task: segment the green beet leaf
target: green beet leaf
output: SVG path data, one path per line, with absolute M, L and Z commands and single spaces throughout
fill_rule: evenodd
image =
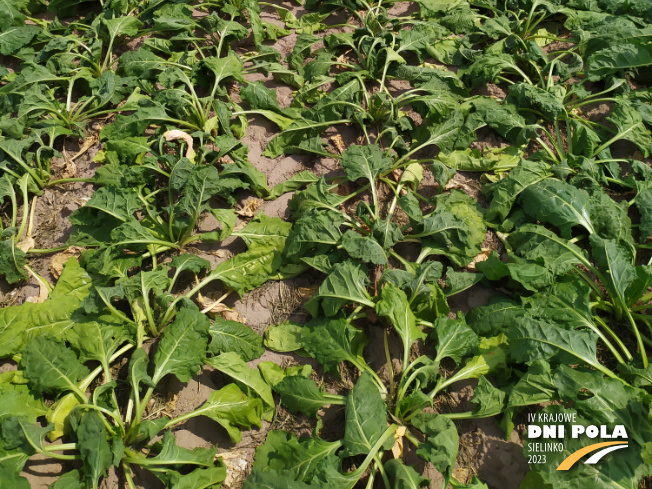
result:
M 245 362 L 258 358 L 266 351 L 262 345 L 263 340 L 261 336 L 244 324 L 234 321 L 225 320 L 219 317 L 217 317 L 209 329 L 211 340 L 208 346 L 208 352 L 214 355 L 224 352 L 232 351 L 240 355 Z
M 433 464 L 444 476 L 444 488 L 451 478 L 458 452 L 459 446 L 459 440 L 457 430 L 453 422 L 446 417 L 441 415 L 421 413 L 412 419 L 413 426 L 423 432 L 426 437 L 424 442 L 420 443 L 416 454 Z
M 644 157 L 649 157 L 652 153 L 652 133 L 645 125 L 642 114 L 630 103 L 618 103 L 614 108 L 607 119 L 618 127 L 618 132 L 614 138 L 628 140 L 635 144 L 641 151 Z M 652 58 L 652 48 L 648 45 L 650 58 Z
M 318 181 L 312 184 L 302 191 L 296 192 L 288 204 L 288 206 L 291 212 L 290 216 L 293 220 L 297 220 L 302 217 L 305 213 L 314 208 L 320 208 L 329 209 L 339 213 L 338 206 L 347 198 L 332 192 L 337 186 L 328 184 L 323 176 Z
M 273 481 L 277 479 L 286 479 L 288 485 L 282 486 L 291 488 L 298 487 L 309 487 L 299 484 L 295 486 L 289 481 L 310 481 L 318 466 L 341 447 L 341 441 L 327 442 L 315 436 L 310 438 L 306 437 L 296 438 L 295 434 L 279 431 L 271 431 L 262 445 L 257 448 L 254 463 L 254 472 L 248 479 L 244 487 L 265 487 L 256 485 L 248 486 L 249 481 L 265 482 L 264 477 L 270 476 L 269 481 Z
M 186 474 L 173 470 L 167 470 L 163 473 L 156 473 L 157 477 L 166 484 L 166 487 L 172 487 L 178 489 L 210 489 L 218 486 L 227 478 L 227 469 L 222 465 L 211 467 L 206 468 L 200 467 Z
M 317 182 L 320 178 L 308 170 L 305 170 L 294 175 L 288 179 L 276 185 L 271 189 L 270 193 L 266 198 L 266 200 L 273 200 L 288 192 L 299 190 L 304 186 L 311 183 Z
M 108 432 L 100 415 L 94 411 L 88 411 L 83 414 L 76 431 L 77 437 L 77 447 L 82 457 L 83 478 L 95 489 L 99 488 L 99 479 L 104 476 L 113 462 L 114 456 L 112 449 Z
M 431 214 L 425 217 L 419 226 L 414 236 L 421 238 L 423 247 L 428 249 L 429 254 L 442 254 L 446 256 L 457 266 L 466 266 L 476 256 L 480 253 L 482 244 L 485 238 L 486 228 L 482 215 L 478 210 L 474 201 L 468 196 L 458 191 L 454 191 L 437 199 L 437 209 Z
M 426 336 L 417 325 L 415 316 L 410 308 L 406 294 L 402 290 L 391 284 L 387 284 L 381 291 L 380 299 L 376 304 L 376 311 L 380 317 L 384 318 L 393 325 L 403 342 L 404 350 L 404 368 L 406 368 L 412 346 L 418 340 L 424 340 Z
M 508 176 L 496 183 L 485 186 L 484 193 L 491 197 L 491 203 L 486 215 L 487 221 L 492 222 L 504 227 L 504 221 L 510 212 L 514 203 L 522 192 L 528 188 L 535 186 L 551 176 L 549 169 L 549 165 L 543 162 L 538 162 L 526 160 L 522 160 L 518 166 L 510 172 Z
M 626 249 L 612 240 L 608 240 L 595 236 L 591 236 L 590 241 L 592 248 L 592 254 L 598 265 L 607 275 L 608 284 L 605 284 L 609 289 L 610 294 L 619 302 L 621 306 L 627 304 L 626 295 L 628 287 L 636 280 L 637 276 L 636 270 Z
M 369 262 L 379 265 L 383 265 L 387 264 L 387 257 L 381 245 L 374 239 L 368 236 L 363 236 L 352 230 L 348 230 L 342 237 L 341 246 L 351 257 L 359 259 L 366 263 Z
M 550 366 L 546 361 L 538 360 L 531 364 L 527 371 L 509 391 L 506 404 L 505 414 L 501 424 L 505 428 L 506 436 L 509 436 L 514 428 L 513 416 L 519 410 L 524 407 L 551 401 L 557 397 L 556 388 L 554 384 Z
M 11 237 L 8 239 L 0 241 L 0 275 L 4 277 L 9 284 L 14 284 L 29 277 L 25 267 L 27 264 L 27 254 L 17 247 L 14 239 Z
M 130 359 L 128 370 L 129 380 L 132 386 L 134 394 L 138 395 L 140 388 L 140 384 L 143 383 L 150 387 L 154 387 L 155 385 L 152 381 L 151 377 L 148 373 L 149 357 L 146 351 L 142 347 L 135 350 Z
M 298 350 L 302 348 L 301 337 L 302 326 L 286 321 L 286 322 L 276 325 L 269 326 L 265 331 L 264 336 L 264 343 L 265 347 L 278 352 L 289 352 Z
M 304 305 L 313 317 L 317 317 L 321 311 L 328 317 L 336 316 L 346 304 L 353 302 L 373 307 L 374 305 L 368 293 L 364 287 L 368 280 L 365 273 L 354 261 L 348 260 L 334 266 L 332 271 L 320 286 L 317 293 Z
M 521 193 L 520 201 L 526 213 L 538 220 L 546 222 L 559 227 L 563 237 L 570 238 L 570 230 L 572 226 L 581 225 L 591 234 L 596 233 L 591 220 L 589 210 L 589 196 L 584 190 L 578 189 L 569 184 L 558 180 L 549 179 L 529 186 Z
M 246 252 L 240 253 L 236 255 L 232 258 L 221 263 L 208 275 L 214 279 L 222 281 L 225 285 L 233 289 L 241 296 L 248 291 L 257 288 L 275 275 L 281 265 L 281 257 L 280 250 L 272 247 L 264 247 L 260 246 Z
M 519 83 L 510 86 L 509 93 L 507 101 L 512 103 L 520 109 L 529 109 L 538 112 L 548 119 L 556 121 L 565 111 L 562 101 L 552 93 L 536 86 L 525 83 Z
M 479 346 L 480 341 L 477 335 L 466 323 L 463 317 L 457 319 L 453 319 L 446 317 L 436 319 L 435 326 L 432 336 L 436 336 L 437 342 L 437 353 L 435 361 L 440 362 L 445 358 L 450 358 L 458 364 L 465 355 L 473 352 Z
M 242 100 L 248 103 L 251 108 L 257 110 L 280 110 L 276 96 L 276 91 L 265 87 L 261 82 L 251 82 L 241 89 L 240 94 Z
M 319 209 L 313 208 L 308 210 L 297 220 L 289 234 L 284 252 L 287 259 L 295 260 L 317 255 L 327 253 L 339 242 L 342 236 L 341 227 L 345 219 L 341 213 L 328 209 Z
M 50 336 L 56 338 L 62 338 L 66 331 L 74 325 L 73 314 L 79 308 L 81 300 L 88 295 L 91 284 L 90 276 L 79 265 L 75 259 L 71 258 L 66 264 L 57 284 L 47 300 L 41 303 L 26 303 L 19 306 L 11 306 L 0 309 L 0 357 L 6 357 L 18 353 L 29 339 L 43 335 Z
M 74 469 L 65 473 L 56 480 L 48 489 L 84 489 L 86 487 L 82 481 L 82 475 L 79 469 Z
M 590 54 L 586 60 L 586 74 L 590 81 L 597 81 L 603 79 L 607 76 L 616 73 L 621 70 L 625 70 L 652 65 L 652 47 L 649 42 L 642 39 L 633 38 L 623 42 L 619 42 L 611 43 L 606 47 Z
M 484 376 L 479 378 L 478 383 L 474 390 L 474 396 L 471 402 L 477 405 L 472 411 L 471 416 L 475 418 L 491 417 L 504 412 L 507 393 L 505 391 L 495 387 Z
M 652 239 L 652 188 L 639 191 L 636 197 L 636 205 L 641 216 L 641 220 L 639 230 L 639 242 L 644 243 Z
M 360 377 L 351 393 L 347 398 L 346 407 L 345 433 L 343 441 L 344 452 L 342 456 L 350 456 L 370 453 L 376 442 L 380 440 L 387 428 L 387 421 L 386 408 L 376 384 L 369 373 L 365 372 Z M 384 444 L 383 449 L 390 449 L 394 441 L 390 437 Z
M 176 268 L 175 275 L 177 275 L 186 270 L 198 275 L 203 270 L 210 270 L 211 265 L 209 261 L 195 255 L 189 253 L 185 253 L 180 255 L 175 256 L 170 263 L 170 267 Z
M 572 270 L 576 264 L 589 264 L 585 251 L 575 244 L 557 235 L 553 232 L 539 225 L 526 224 L 521 226 L 509 236 L 508 240 L 514 251 L 531 262 L 536 262 L 542 265 L 554 275 L 562 275 Z
M 95 191 L 89 200 L 83 207 L 90 208 L 100 211 L 124 222 L 133 216 L 134 212 L 140 209 L 143 205 L 138 196 L 136 189 L 130 188 L 124 188 L 112 186 L 101 187 Z
M 32 40 L 39 32 L 40 29 L 36 26 L 32 25 L 24 25 L 22 26 L 15 26 L 4 29 L 0 33 L 0 54 L 7 56 L 12 54 L 29 44 Z
M 265 471 L 258 469 L 254 469 L 243 484 L 243 489 L 272 489 L 278 487 L 282 487 L 286 489 L 309 489 L 316 486 L 313 484 L 307 484 L 300 481 L 294 481 L 290 475 L 280 474 L 273 470 Z
M 365 179 L 373 184 L 373 183 L 380 173 L 390 169 L 393 163 L 391 158 L 385 157 L 382 150 L 379 146 L 371 145 L 363 146 L 351 145 L 342 153 L 341 164 L 349 180 L 354 181 L 361 178 Z
M 266 406 L 266 410 L 274 408 L 275 404 L 270 386 L 262 378 L 260 372 L 256 369 L 251 369 L 236 352 L 227 352 L 207 360 L 207 364 L 220 371 L 232 378 L 241 389 L 249 396 L 256 396 L 262 399 Z
M 261 419 L 263 415 L 263 405 L 261 400 L 257 398 L 249 398 L 234 384 L 230 384 L 225 387 L 211 393 L 207 401 L 197 409 L 186 415 L 182 416 L 183 419 L 201 415 L 208 417 L 221 425 L 227 432 L 233 443 L 237 443 L 241 441 L 241 435 L 240 428 L 245 429 L 251 429 L 251 426 L 261 427 Z
M 26 2 L 19 0 L 0 0 L 0 11 L 2 12 L 0 15 L 0 29 L 5 30 L 14 25 L 20 25 L 24 23 L 26 17 L 19 11 L 26 6 Z
M 206 467 L 212 467 L 214 458 L 217 451 L 217 447 L 211 448 L 202 448 L 198 447 L 193 450 L 180 447 L 176 444 L 176 439 L 174 435 L 171 431 L 165 431 L 162 442 L 155 444 L 153 449 L 158 452 L 156 456 L 148 458 L 140 457 L 124 457 L 127 462 L 134 462 L 144 466 L 154 466 L 173 467 L 177 466 L 181 467 L 191 465 Z
M 33 339 L 26 345 L 21 358 L 21 365 L 24 370 L 24 376 L 29 382 L 30 387 L 38 394 L 57 394 L 62 392 L 71 391 L 77 395 L 79 399 L 86 400 L 85 393 L 81 391 L 77 384 L 79 380 L 89 374 L 89 370 L 81 363 L 73 351 L 60 342 L 46 337 L 38 337 Z
M 211 214 L 220 222 L 221 228 L 219 231 L 214 231 L 200 234 L 200 240 L 204 242 L 217 242 L 222 241 L 231 235 L 237 221 L 237 217 L 233 209 L 210 209 Z
M 37 418 L 45 415 L 47 409 L 43 400 L 34 396 L 26 385 L 9 383 L 0 383 L 0 420 L 18 413 L 29 423 L 36 423 Z
M 281 381 L 287 377 L 296 376 L 307 378 L 312 374 L 312 367 L 309 365 L 295 366 L 284 369 L 273 362 L 269 361 L 265 361 L 258 364 L 258 368 L 265 381 L 274 389 Z
M 561 398 L 566 401 L 570 401 L 575 409 L 592 424 L 624 425 L 630 440 L 642 446 L 649 441 L 652 434 L 652 422 L 649 418 L 648 397 L 646 391 L 626 384 L 619 379 L 604 378 L 599 372 L 582 369 L 574 369 L 566 365 L 561 365 L 554 371 L 553 380 Z
M 117 351 L 118 347 L 127 340 L 127 335 L 125 330 L 120 326 L 106 322 L 95 321 L 87 323 L 77 323 L 72 329 L 67 331 L 66 336 L 67 341 L 78 351 L 82 362 L 93 360 L 100 362 L 107 373 L 109 370 L 110 360 L 113 354 Z
M 478 307 L 471 310 L 466 317 L 467 324 L 479 335 L 484 336 L 493 336 L 497 334 L 514 322 L 517 318 L 525 315 L 525 310 L 521 304 L 503 296 L 498 295 L 492 297 L 487 305 Z
M 226 190 L 220 182 L 220 177 L 217 170 L 214 166 L 202 166 L 200 167 L 194 167 L 184 184 L 182 192 L 177 204 L 173 209 L 175 213 L 180 213 L 184 214 L 190 218 L 190 222 L 193 226 L 202 212 L 208 209 L 207 204 L 211 197 Z M 193 229 L 189 229 L 185 231 L 188 235 Z
M 241 237 L 245 242 L 250 250 L 266 248 L 272 247 L 280 251 L 284 249 L 286 240 L 290 232 L 292 225 L 276 217 L 270 217 L 260 212 L 256 217 L 249 222 L 243 229 L 232 233 L 235 236 Z
M 4 449 L 11 450 L 19 448 L 29 455 L 36 453 L 41 453 L 44 451 L 46 435 L 53 429 L 52 424 L 42 428 L 39 424 L 29 422 L 22 416 L 14 415 L 3 419 L 0 426 L 0 430 L 2 434 L 2 440 Z
M 613 373 L 601 365 L 596 357 L 596 347 L 597 335 L 589 331 L 570 331 L 544 321 L 522 318 L 515 324 L 510 325 L 506 333 L 509 338 L 510 353 L 515 360 L 529 364 L 537 360 L 546 360 L 550 361 L 575 363 L 579 361 L 615 378 Z
M 416 489 L 422 487 L 428 487 L 430 483 L 430 480 L 418 474 L 416 470 L 412 467 L 404 464 L 402 460 L 398 459 L 391 459 L 383 465 L 388 475 L 393 489 Z
M 318 412 L 324 405 L 337 404 L 343 404 L 343 397 L 338 395 L 325 393 L 323 388 L 318 387 L 313 380 L 299 376 L 287 376 L 274 386 L 274 390 L 281 395 L 281 401 L 290 411 L 302 413 L 309 417 L 316 417 Z
M 338 364 L 343 361 L 348 361 L 362 370 L 365 363 L 363 357 L 363 351 L 368 342 L 367 338 L 363 332 L 342 319 L 314 319 L 304 326 L 301 335 L 301 341 L 305 351 L 320 362 L 329 372 L 338 372 Z
M 158 345 L 154 358 L 154 371 L 152 375 L 152 380 L 155 385 L 167 374 L 173 374 L 182 382 L 186 382 L 201 369 L 205 359 L 205 354 L 208 342 L 209 319 L 194 307 L 184 307 L 176 316 L 173 322 L 167 326 Z

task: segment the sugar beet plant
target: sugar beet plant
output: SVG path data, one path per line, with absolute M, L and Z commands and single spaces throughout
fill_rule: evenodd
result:
M 443 269 L 441 262 L 425 260 L 432 255 L 444 255 L 456 264 L 467 265 L 480 250 L 485 230 L 481 211 L 473 200 L 461 192 L 439 196 L 435 211 L 423 216 L 413 189 L 419 186 L 422 170 L 419 164 L 407 168 L 398 183 L 381 176 L 392 171 L 394 162 L 377 146 L 350 146 L 342 155 L 341 163 L 349 180 L 361 180 L 371 187 L 372 203 L 360 202 L 354 217 L 340 211 L 339 206 L 352 196 L 339 197 L 323 179 L 295 195 L 289 204 L 296 222 L 284 252 L 287 260 L 301 260 L 328 274 L 314 297 L 305 304 L 313 318 L 303 328 L 289 322 L 266 330 L 266 343 L 273 348 L 280 344 L 283 351 L 302 349 L 336 374 L 341 362 L 347 362 L 362 374 L 347 397 L 326 393 L 300 372 L 262 371 L 288 408 L 314 417 L 324 404 L 345 404 L 346 420 L 344 439 L 330 442 L 317 437 L 302 439 L 275 432 L 258 451 L 254 471 L 244 487 L 263 487 L 269 481 L 285 485 L 328 487 L 354 487 L 364 475 L 368 488 L 378 479 L 388 487 L 420 487 L 428 481 L 400 460 L 404 438 L 417 447 L 417 454 L 435 465 L 455 487 L 467 487 L 451 478 L 458 446 L 456 428 L 448 417 L 423 411 L 439 393 L 458 380 L 478 378 L 502 366 L 506 357 L 498 341 L 485 339 L 483 343 L 463 319 L 449 320 L 446 298 L 471 286 L 480 275 L 448 270 L 446 293 L 439 284 Z M 387 381 L 383 381 L 363 357 L 368 341 L 358 323 L 368 321 L 369 313 L 379 318 L 375 327 L 382 330 L 389 369 Z M 372 296 L 367 289 L 366 264 L 384 269 L 391 259 L 396 259 L 401 266 L 385 271 L 374 286 L 377 292 Z M 476 352 L 452 378 L 439 374 L 440 363 L 446 358 L 458 362 L 470 352 Z M 395 251 L 409 242 L 421 243 L 422 251 L 413 263 Z M 393 191 L 394 197 L 386 210 L 382 210 L 376 188 L 381 180 Z M 429 337 L 436 346 L 436 354 L 411 357 L 412 348 Z M 390 345 L 397 337 L 402 344 L 400 374 L 393 371 Z M 402 228 L 391 219 L 398 205 L 412 217 Z M 366 455 L 355 471 L 343 471 L 342 462 L 357 455 Z M 395 457 L 383 459 L 393 448 Z
M 117 466 L 128 487 L 136 487 L 132 475 L 133 466 L 150 471 L 170 487 L 189 485 L 205 487 L 219 483 L 227 476 L 224 466 L 215 460 L 216 448 L 187 450 L 177 446 L 171 428 L 195 416 L 206 416 L 223 425 L 235 443 L 240 440 L 240 430 L 256 426 L 271 408 L 256 396 L 249 397 L 233 383 L 212 393 L 209 399 L 197 410 L 174 419 L 163 417 L 149 420 L 146 416 L 148 404 L 157 385 L 170 373 L 184 382 L 198 372 L 206 361 L 235 375 L 234 369 L 248 369 L 242 360 L 220 367 L 221 357 L 216 355 L 207 360 L 209 350 L 218 351 L 207 347 L 212 335 L 220 335 L 207 317 L 188 302 L 165 330 L 151 359 L 143 348 L 135 329 L 128 328 L 112 315 L 78 316 L 64 335 L 40 335 L 28 340 L 20 351 L 20 370 L 4 376 L 3 391 L 8 402 L 0 429 L 2 433 L 3 480 L 10 481 L 16 487 L 30 487 L 28 482 L 18 474 L 29 457 L 40 453 L 62 461 L 81 460 L 81 465 L 61 476 L 55 486 L 74 487 L 96 487 L 111 466 Z M 90 276 L 72 259 L 67 265 L 49 301 L 63 301 L 87 297 L 92 286 Z M 71 442 L 62 444 L 45 444 L 45 438 L 58 439 L 65 431 Z M 129 358 L 124 378 L 115 366 L 117 358 Z M 247 329 L 238 323 L 231 324 L 222 320 L 221 324 L 234 333 L 233 327 Z M 43 414 L 50 421 L 45 427 L 34 422 Z M 57 398 L 55 404 L 47 408 L 43 399 Z M 99 366 L 91 370 L 85 366 L 90 362 Z M 155 443 L 151 441 L 159 433 L 164 434 Z M 91 395 L 86 393 L 92 384 Z
M 13 359 L 19 367 L 0 377 L 0 476 L 13 487 L 30 487 L 20 471 L 34 454 L 62 461 L 65 470 L 51 488 L 96 488 L 111 469 L 128 488 L 137 487 L 141 470 L 148 470 L 170 489 L 219 487 L 228 473 L 215 448 L 180 448 L 172 430 L 198 415 L 219 423 L 236 444 L 244 431 L 273 420 L 275 402 L 315 422 L 312 437 L 272 429 L 258 449 L 245 488 L 417 488 L 431 484 L 416 468 L 428 462 L 443 474 L 444 486 L 486 488 L 479 478 L 455 479 L 459 420 L 495 416 L 508 437 L 523 422 L 522 411 L 576 412 L 582 423 L 626 426 L 629 446 L 597 465 L 581 464 L 564 473 L 554 468 L 582 442 L 572 439 L 544 465 L 532 465 L 521 488 L 584 487 L 588 479 L 598 488 L 635 487 L 652 471 L 651 370 L 652 203 L 651 8 L 647 0 L 612 2 L 516 0 L 416 1 L 305 0 L 301 16 L 286 3 L 241 0 L 181 1 L 4 1 L 0 17 L 0 105 L 0 276 L 13 285 L 33 276 L 42 288 L 41 300 L 0 309 L 0 357 Z M 270 325 L 263 338 L 246 325 L 214 316 L 231 294 L 242 297 L 270 280 L 288 279 L 307 271 L 322 282 L 304 306 L 310 320 Z M 61 251 L 36 248 L 39 228 L 34 216 L 43 192 L 77 182 L 93 184 L 95 193 L 68 217 L 72 227 L 66 244 L 82 251 L 68 261 L 54 287 L 36 272 L 30 257 Z M 246 138 L 250 121 L 263 117 L 275 130 L 262 153 L 267 159 L 295 154 L 337 161 L 339 171 L 326 177 L 305 169 L 270 189 L 265 175 L 249 161 Z M 207 366 L 219 371 L 227 382 L 196 409 L 176 417 L 160 416 L 152 405 L 163 401 L 170 377 L 184 383 Z M 94 178 L 59 175 L 57 159 L 70 160 L 63 143 L 76 140 L 87 149 L 99 140 Z M 344 373 L 348 382 L 322 385 L 309 366 L 246 365 L 268 349 L 314 357 L 328 381 Z M 244 194 L 271 200 L 291 191 L 286 220 L 240 211 Z M 488 304 L 463 313 L 450 307 L 449 298 L 481 286 L 495 290 Z M 474 382 L 473 411 L 453 412 L 442 403 L 458 381 Z M 197 254 L 196 246 L 218 248 L 235 237 L 242 251 L 215 265 Z M 339 436 L 322 431 L 324 409 L 344 420 Z M 285 59 L 275 43 L 292 33 L 297 38 Z M 289 107 L 278 103 L 277 87 L 292 89 Z M 476 192 L 464 192 L 471 171 Z M 222 297 L 206 300 L 216 287 Z M 371 350 L 384 352 L 380 363 Z

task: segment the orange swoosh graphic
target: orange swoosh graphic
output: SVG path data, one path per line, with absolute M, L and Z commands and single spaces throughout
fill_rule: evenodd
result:
M 567 470 L 571 468 L 577 461 L 585 455 L 598 449 L 609 446 L 620 444 L 627 444 L 627 442 L 617 441 L 612 442 L 605 442 L 593 444 L 576 451 L 570 455 L 558 466 L 556 470 Z

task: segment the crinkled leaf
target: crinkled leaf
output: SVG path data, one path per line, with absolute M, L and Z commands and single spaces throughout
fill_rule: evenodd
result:
M 274 186 L 266 198 L 268 200 L 273 200 L 288 192 L 298 190 L 304 186 L 318 181 L 319 177 L 310 171 L 304 170 L 294 175 L 288 179 Z
M 652 65 L 652 46 L 649 41 L 635 39 L 611 43 L 606 47 L 590 54 L 586 60 L 586 74 L 590 81 L 597 81 L 603 79 L 607 76 L 619 72 L 617 71 Z
M 171 431 L 165 431 L 162 442 L 157 444 L 156 448 L 159 452 L 156 456 L 145 459 L 139 459 L 134 460 L 142 465 L 173 466 L 195 465 L 206 467 L 211 467 L 217 451 L 217 447 L 211 448 L 202 448 L 198 447 L 192 450 L 186 448 L 180 447 L 176 444 L 176 438 Z
M 220 371 L 232 378 L 248 395 L 254 395 L 261 398 L 268 407 L 273 409 L 275 404 L 270 386 L 263 380 L 258 370 L 249 368 L 239 355 L 233 352 L 227 352 L 208 359 L 207 364 Z
M 287 259 L 295 259 L 308 257 L 329 252 L 340 240 L 342 236 L 342 232 L 340 229 L 345 219 L 341 213 L 325 209 L 317 209 L 313 208 L 306 211 L 297 221 L 290 232 L 284 252 Z
M 513 205 L 516 200 L 523 191 L 531 186 L 535 186 L 550 176 L 549 166 L 545 163 L 526 160 L 522 160 L 520 164 L 508 174 L 509 175 L 497 183 L 485 186 L 484 192 L 490 196 L 492 200 L 486 215 L 487 221 L 501 224 L 510 212 Z
M 422 487 L 428 487 L 430 483 L 430 480 L 420 475 L 412 466 L 406 465 L 399 459 L 391 459 L 383 465 L 385 469 L 394 489 L 416 489 Z
M 265 350 L 262 345 L 262 337 L 252 329 L 241 323 L 216 317 L 215 321 L 211 325 L 209 329 L 211 340 L 208 346 L 208 352 L 214 355 L 225 352 L 231 351 L 240 355 L 243 360 L 247 362 L 258 358 L 263 354 Z
M 617 126 L 619 131 L 618 134 L 619 138 L 627 140 L 637 145 L 645 157 L 652 155 L 652 134 L 649 129 L 645 126 L 642 115 L 635 107 L 628 103 L 618 103 L 614 108 L 608 118 L 608 120 Z M 652 57 L 652 43 L 649 43 L 650 53 Z
M 359 259 L 365 262 L 370 262 L 379 265 L 383 265 L 387 264 L 387 257 L 381 245 L 373 238 L 369 236 L 364 236 L 352 230 L 348 230 L 342 237 L 341 246 L 351 257 Z
M 325 405 L 333 404 L 333 398 L 325 395 L 323 387 L 319 388 L 313 380 L 298 376 L 288 376 L 274 386 L 274 390 L 281 395 L 281 401 L 290 411 L 302 413 L 309 417 L 316 417 L 318 411 Z
M 316 318 L 322 311 L 328 318 L 337 315 L 345 305 L 352 302 L 374 307 L 374 303 L 371 300 L 365 288 L 367 280 L 366 272 L 363 272 L 360 266 L 356 265 L 353 261 L 349 260 L 335 265 L 332 271 L 320 286 L 316 295 L 303 305 Z
M 2 29 L 0 33 L 0 54 L 7 56 L 12 54 L 30 43 L 35 36 L 40 32 L 40 28 L 33 25 L 25 25 L 21 26 L 14 26 Z M 0 15 L 0 22 L 2 22 L 2 18 Z
M 520 200 L 522 205 L 526 212 L 537 220 L 547 222 L 559 227 L 564 237 L 570 238 L 570 228 L 575 225 L 581 225 L 592 235 L 595 231 L 589 213 L 589 197 L 586 192 L 562 181 L 549 179 L 528 187 L 521 193 Z
M 579 360 L 584 363 L 600 370 L 604 369 L 596 359 L 596 347 L 597 335 L 589 331 L 570 331 L 544 321 L 522 318 L 507 329 L 511 354 L 515 360 L 529 364 L 537 360 L 553 360 L 557 362 L 566 362 L 575 363 Z
M 344 451 L 343 456 L 350 456 L 362 454 L 369 454 L 377 441 L 381 438 L 387 427 L 386 408 L 377 386 L 369 372 L 364 372 L 357 381 L 350 395 L 347 397 L 345 431 L 343 442 Z M 382 446 L 386 449 L 391 447 L 394 440 L 390 439 Z
M 436 361 L 439 362 L 443 359 L 449 357 L 458 364 L 464 356 L 474 351 L 479 345 L 480 341 L 477 335 L 466 323 L 465 318 L 451 319 L 447 317 L 437 319 L 434 323 L 435 328 L 433 332 L 437 339 L 437 352 Z
M 485 377 L 480 377 L 477 385 L 474 390 L 474 398 L 470 401 L 478 406 L 472 410 L 473 417 L 478 418 L 494 416 L 504 411 L 507 392 L 493 386 Z
M 291 224 L 277 217 L 267 217 L 264 213 L 260 213 L 242 229 L 231 234 L 241 237 L 245 242 L 250 250 L 258 248 L 267 248 L 272 247 L 280 251 L 284 249 L 286 239 L 290 233 Z
M 77 439 L 77 447 L 82 457 L 83 478 L 95 489 L 98 488 L 100 477 L 104 476 L 113 462 L 113 455 L 107 429 L 100 415 L 95 411 L 91 410 L 83 414 L 76 431 Z
M 31 340 L 24 349 L 21 359 L 21 365 L 24 369 L 24 375 L 35 392 L 43 394 L 56 394 L 67 391 L 80 392 L 77 383 L 80 379 L 88 375 L 89 371 L 79 360 L 73 351 L 60 342 L 47 337 L 38 337 Z
M 411 310 L 408 302 L 408 298 L 404 292 L 392 284 L 387 284 L 381 291 L 380 299 L 376 304 L 375 309 L 379 316 L 384 318 L 390 322 L 401 338 L 404 345 L 404 349 L 409 350 L 418 339 L 425 340 L 426 334 L 417 326 L 415 316 Z
M 356 365 L 364 365 L 363 351 L 368 342 L 367 338 L 363 332 L 342 319 L 327 319 L 317 318 L 306 324 L 301 333 L 301 342 L 305 350 L 327 368 L 327 370 L 337 372 L 339 363 L 346 360 Z
M 209 319 L 194 307 L 184 307 L 176 316 L 174 321 L 165 328 L 154 357 L 154 371 L 152 375 L 152 380 L 156 385 L 166 374 L 173 374 L 182 382 L 187 382 L 193 375 L 197 374 L 204 362 L 208 341 Z
M 28 278 L 28 274 L 25 268 L 27 264 L 27 254 L 17 247 L 13 237 L 5 240 L 0 241 L 0 275 L 4 277 L 9 284 L 14 284 L 20 281 Z
M 258 287 L 274 276 L 281 264 L 281 258 L 280 251 L 271 247 L 260 247 L 253 250 L 237 254 L 232 258 L 221 263 L 211 272 L 210 276 L 221 281 L 227 286 L 233 289 L 241 296 L 246 292 Z
M 446 417 L 441 415 L 421 413 L 413 418 L 412 424 L 426 435 L 425 441 L 418 446 L 417 455 L 434 464 L 435 466 L 444 476 L 446 483 L 450 480 L 459 448 L 459 439 L 456 427 L 452 421 Z
M 263 405 L 261 399 L 248 397 L 234 384 L 230 384 L 225 387 L 211 393 L 207 401 L 190 414 L 194 416 L 200 415 L 208 417 L 218 423 L 228 432 L 229 436 L 233 443 L 237 443 L 241 441 L 241 434 L 240 429 L 250 429 L 252 425 L 261 427 L 261 419 L 263 415 Z
M 286 322 L 276 325 L 269 326 L 265 331 L 264 336 L 264 343 L 267 348 L 279 352 L 289 352 L 298 350 L 302 348 L 301 337 L 303 327 L 287 320 Z
M 356 145 L 351 145 L 343 152 L 340 162 L 349 180 L 354 181 L 361 178 L 373 183 L 381 172 L 388 170 L 392 167 L 392 159 L 385 156 L 382 150 L 379 146 L 373 145 L 360 146 Z
M 547 119 L 556 121 L 558 117 L 566 111 L 561 100 L 552 93 L 534 85 L 523 83 L 518 83 L 510 86 L 509 93 L 507 101 L 513 103 L 521 109 L 529 109 L 539 112 L 544 115 Z

